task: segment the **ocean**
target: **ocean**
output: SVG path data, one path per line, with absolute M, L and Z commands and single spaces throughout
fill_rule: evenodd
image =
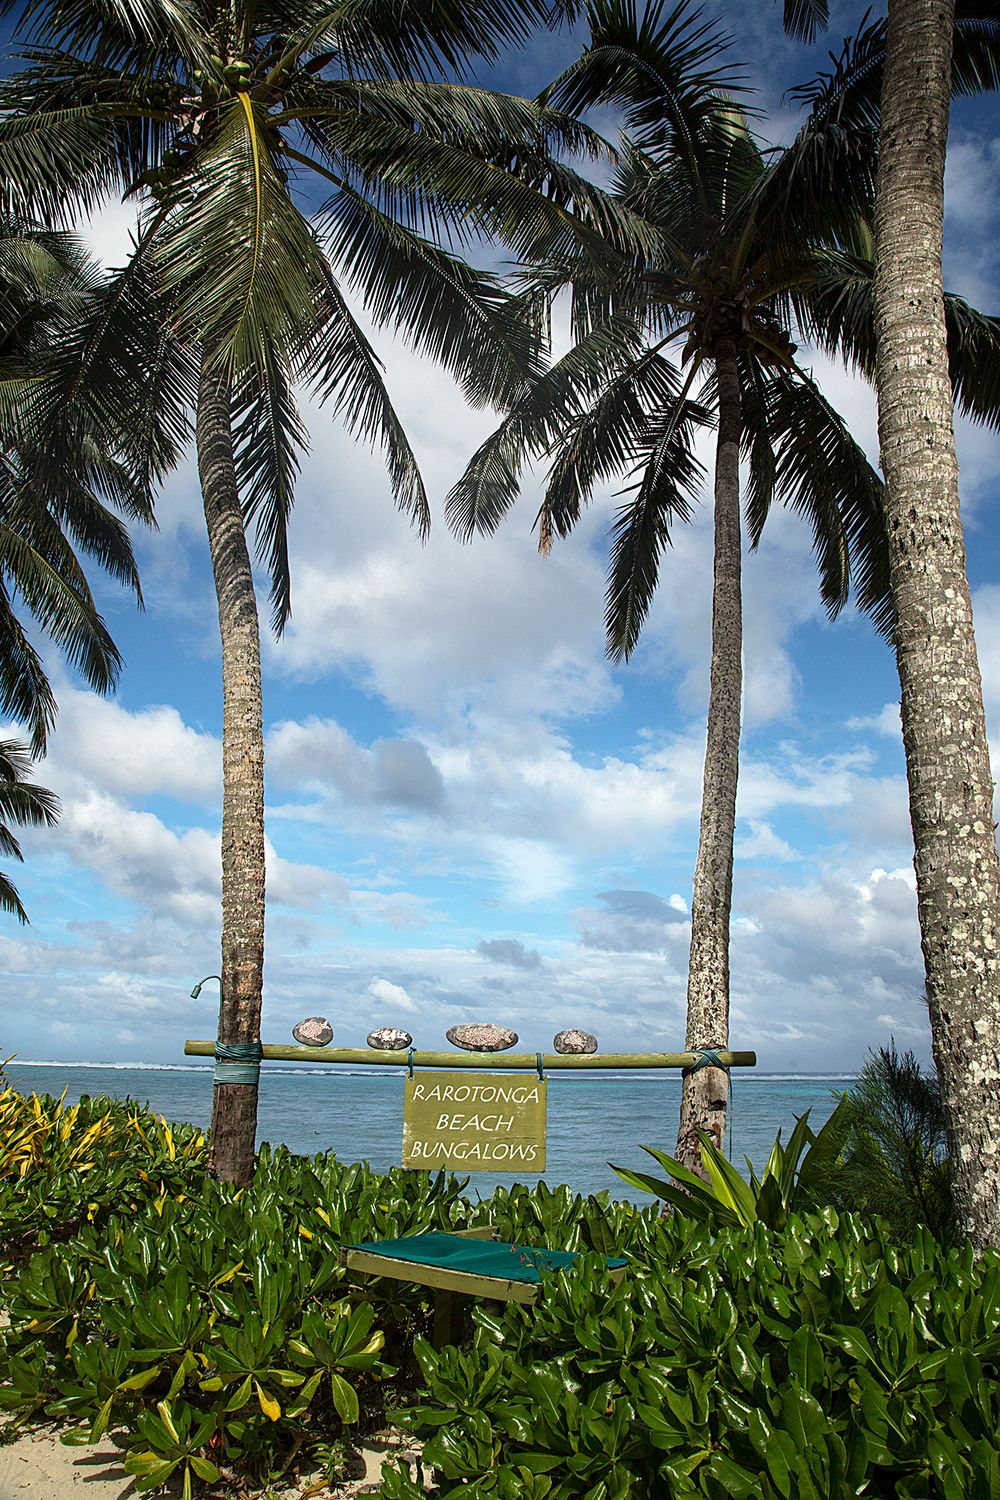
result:
M 680 1095 L 679 1075 L 630 1073 L 604 1074 L 549 1074 L 546 1183 L 566 1183 L 581 1194 L 609 1189 L 613 1197 L 638 1198 L 612 1171 L 610 1163 L 659 1174 L 659 1168 L 639 1147 L 644 1144 L 673 1153 Z M 332 1149 L 342 1160 L 366 1160 L 379 1171 L 400 1162 L 403 1106 L 403 1071 L 343 1071 L 265 1063 L 261 1078 L 257 1137 L 306 1155 Z M 73 1103 L 83 1095 L 103 1094 L 145 1102 L 169 1119 L 208 1127 L 212 1102 L 212 1065 L 59 1064 L 14 1062 L 5 1071 L 20 1091 L 65 1095 Z M 798 1116 L 808 1109 L 814 1129 L 826 1120 L 853 1075 L 771 1075 L 734 1071 L 732 1123 L 732 1159 L 745 1174 L 744 1155 L 761 1168 L 779 1128 L 786 1140 Z M 538 1174 L 518 1173 L 473 1173 L 465 1190 L 469 1196 L 489 1196 L 495 1185 L 537 1181 Z

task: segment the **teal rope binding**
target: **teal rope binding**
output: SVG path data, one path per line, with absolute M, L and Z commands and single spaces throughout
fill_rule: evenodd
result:
M 413 1080 L 414 1075 L 413 1060 L 414 1052 L 414 1048 L 410 1045 L 407 1055 L 408 1077 Z
M 682 1070 L 684 1076 L 695 1073 L 705 1067 L 712 1065 L 730 1074 L 730 1067 L 722 1062 L 720 1054 L 723 1049 L 692 1049 L 697 1059 L 694 1063 Z
M 217 1041 L 215 1048 L 215 1066 L 214 1083 L 254 1086 L 259 1084 L 260 1064 L 263 1054 L 262 1044 L 258 1041 L 248 1043 L 226 1044 Z
M 535 1052 L 536 1064 L 539 1080 L 544 1082 L 544 1072 L 542 1056 L 541 1052 Z
M 725 1049 L 706 1048 L 702 1049 L 691 1049 L 695 1054 L 697 1060 L 682 1071 L 682 1076 L 693 1074 L 708 1066 L 716 1067 L 725 1072 L 729 1077 L 728 1126 L 729 1144 L 728 1154 L 731 1161 L 733 1152 L 733 1143 L 734 1090 L 731 1068 L 720 1060 L 720 1052 Z

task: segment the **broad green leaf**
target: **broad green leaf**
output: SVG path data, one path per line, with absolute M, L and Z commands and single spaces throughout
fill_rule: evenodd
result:
M 335 1408 L 342 1422 L 346 1424 L 352 1424 L 357 1422 L 359 1417 L 359 1406 L 357 1394 L 353 1387 L 335 1371 L 330 1371 L 330 1383 L 331 1393 Z

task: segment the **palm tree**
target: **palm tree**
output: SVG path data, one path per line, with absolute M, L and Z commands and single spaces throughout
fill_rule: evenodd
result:
M 922 0 L 892 0 L 889 6 L 875 218 L 876 381 L 898 666 L 923 954 L 935 1057 L 949 1129 L 954 1191 L 960 1222 L 974 1244 L 1000 1246 L 1000 923 L 1000 879 L 992 808 L 993 789 L 961 523 L 941 267 L 945 151 L 949 118 L 953 7 Z
M 880 110 L 874 228 L 873 336 L 855 338 L 856 299 L 847 298 L 843 343 L 872 374 L 877 389 L 894 626 L 917 883 L 917 897 L 933 1044 L 947 1126 L 953 1191 L 959 1223 L 974 1244 L 1000 1246 L 1000 1010 L 997 1005 L 1000 883 L 993 816 L 993 790 L 964 548 L 953 431 L 953 392 L 974 416 L 997 425 L 1000 406 L 1000 326 L 943 294 L 941 266 L 944 169 L 951 93 L 997 87 L 1000 82 L 1000 33 L 994 6 L 939 4 L 926 0 L 891 0 L 881 35 L 885 69 L 866 85 L 872 111 Z M 955 365 L 960 353 L 974 351 L 974 378 L 963 379 Z
M 747 462 L 746 513 L 751 544 L 755 546 L 774 498 L 800 510 L 811 522 L 824 602 L 833 615 L 848 598 L 853 564 L 859 603 L 884 626 L 885 556 L 880 521 L 881 481 L 807 371 L 797 363 L 791 338 L 796 300 L 814 279 L 816 247 L 837 230 L 854 233 L 866 182 L 852 183 L 853 163 L 837 168 L 837 195 L 818 183 L 807 151 L 764 154 L 729 93 L 738 80 L 717 61 L 727 39 L 683 4 L 669 14 L 652 4 L 640 20 L 632 0 L 592 0 L 590 47 L 542 96 L 572 113 L 606 103 L 620 106 L 633 139 L 624 145 L 614 188 L 624 211 L 645 226 L 645 254 L 605 237 L 605 255 L 552 254 L 529 276 L 532 290 L 549 298 L 570 285 L 576 345 L 517 401 L 503 425 L 480 449 L 449 499 L 449 518 L 462 536 L 493 529 L 516 496 L 522 463 L 543 453 L 554 458 L 539 516 L 541 548 L 572 529 L 595 486 L 627 473 L 631 480 L 614 523 L 606 612 L 608 650 L 613 660 L 627 659 L 638 641 L 674 521 L 687 519 L 702 476 L 692 444 L 698 427 L 716 424 L 712 657 L 699 847 L 693 887 L 686 1048 L 708 1052 L 728 1045 L 729 935 L 741 700 L 741 452 Z M 698 1130 L 722 1143 L 729 1081 L 710 1058 L 684 1079 L 677 1156 L 694 1171 L 702 1171 Z
M 28 748 L 19 741 L 8 739 L 0 742 L 0 852 L 21 861 L 23 857 L 18 843 L 8 825 L 27 826 L 53 826 L 58 819 L 59 802 L 52 792 L 29 781 L 32 765 Z M 0 909 L 15 915 L 24 925 L 29 922 L 16 888 L 8 876 L 0 871 Z
M 130 538 L 119 516 L 146 522 L 152 518 L 130 426 L 110 425 L 89 399 L 78 399 L 58 388 L 57 366 L 76 335 L 78 322 L 101 302 L 103 288 L 99 270 L 73 236 L 43 229 L 13 214 L 0 212 L 0 709 L 27 726 L 34 756 L 43 754 L 57 708 L 48 677 L 18 611 L 24 609 L 63 652 L 92 688 L 105 694 L 113 689 L 121 666 L 119 654 L 98 611 L 78 554 L 90 555 L 142 600 Z
M 474 403 L 508 404 L 537 369 L 537 332 L 493 276 L 466 265 L 454 249 L 494 230 L 519 250 L 566 229 L 568 205 L 590 201 L 587 183 L 553 158 L 553 147 L 597 150 L 592 133 L 544 108 L 452 81 L 453 72 L 472 56 L 494 56 L 550 13 L 544 0 L 451 0 L 443 4 L 274 0 L 268 4 L 136 0 L 121 9 L 85 0 L 67 12 L 57 0 L 25 0 L 26 68 L 6 81 L 0 101 L 0 177 L 53 216 L 91 205 L 112 193 L 136 194 L 142 211 L 134 252 L 113 283 L 120 301 L 93 330 L 77 362 L 113 403 L 134 401 L 134 387 L 115 391 L 103 377 L 133 325 L 123 312 L 148 282 L 145 304 L 159 306 L 143 405 L 182 411 L 192 361 L 197 455 L 218 603 L 223 658 L 222 977 L 218 1044 L 245 1069 L 259 1041 L 264 931 L 263 752 L 258 613 L 245 527 L 253 523 L 259 560 L 270 574 L 274 627 L 280 632 L 291 611 L 286 530 L 303 436 L 292 385 L 305 382 L 361 438 L 385 448 L 393 494 L 424 535 L 430 515 L 418 468 L 383 384 L 379 362 L 351 312 L 344 287 L 358 296 L 375 323 L 395 329 L 451 370 Z M 247 1181 L 253 1169 L 257 1084 L 224 1081 L 229 1063 L 217 1065 L 212 1131 L 215 1172 L 230 1181 Z M 444 249 L 427 236 L 435 228 L 451 238 Z

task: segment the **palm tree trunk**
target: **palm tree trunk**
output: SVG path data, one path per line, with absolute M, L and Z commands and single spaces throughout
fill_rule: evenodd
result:
M 234 465 L 228 373 L 206 363 L 201 376 L 196 427 L 198 462 L 220 620 L 224 701 L 223 750 L 221 998 L 217 1040 L 228 1045 L 260 1041 L 264 933 L 264 825 L 263 742 L 260 649 L 258 613 Z M 258 1094 L 256 1083 L 215 1083 L 211 1133 L 213 1170 L 218 1178 L 238 1184 L 248 1183 L 253 1176 Z
M 727 338 L 717 347 L 716 366 L 719 396 L 719 419 L 715 474 L 714 567 L 710 692 L 699 845 L 693 887 L 685 1049 L 692 1050 L 725 1048 L 728 1044 L 729 998 L 729 939 L 742 688 L 742 630 L 739 448 L 742 422 L 740 385 L 734 338 Z M 703 1174 L 697 1130 L 703 1131 L 722 1149 L 728 1097 L 728 1074 L 717 1067 L 705 1066 L 684 1075 L 676 1157 L 694 1171 Z
M 955 1201 L 961 1227 L 978 1246 L 1000 1245 L 1000 1030 L 998 938 L 1000 884 L 992 809 L 993 792 L 960 513 L 941 277 L 944 175 L 954 4 L 943 0 L 890 0 L 875 227 L 878 408 L 904 741 L 914 842 L 918 908 L 934 1049 L 946 1118 Z

